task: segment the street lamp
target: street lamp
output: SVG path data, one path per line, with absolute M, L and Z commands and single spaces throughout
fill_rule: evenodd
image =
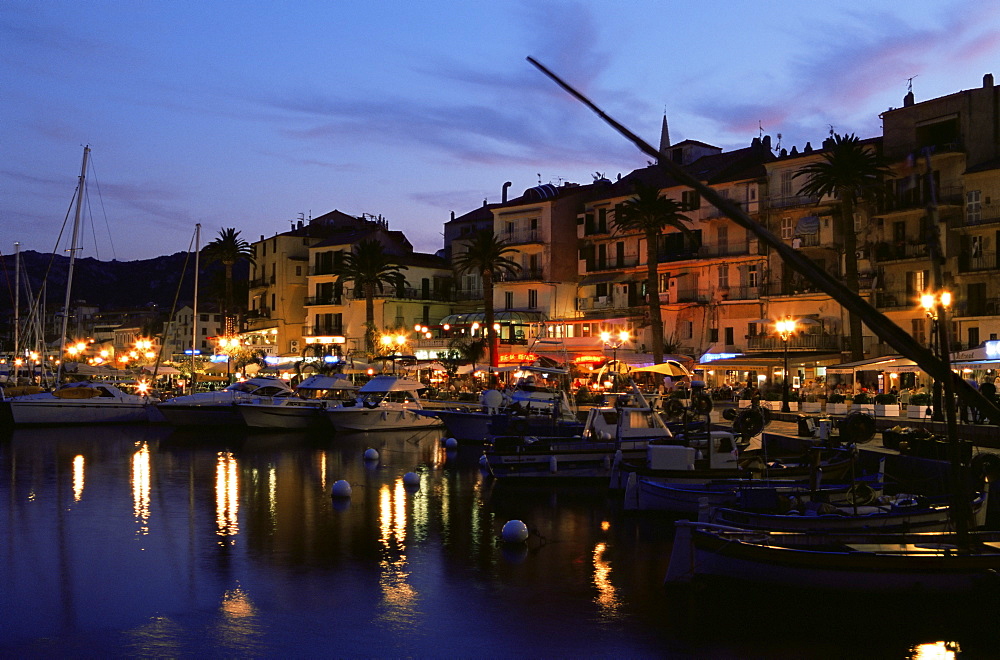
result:
M 792 319 L 779 320 L 775 324 L 775 329 L 783 343 L 783 359 L 784 357 L 783 372 L 782 403 L 781 412 L 790 412 L 789 398 L 788 357 L 788 343 L 790 338 L 796 331 L 796 321 Z
M 613 358 L 612 363 L 614 364 L 615 372 L 614 380 L 616 383 L 619 372 L 619 368 L 617 360 L 617 349 L 631 339 L 630 334 L 626 329 L 614 335 L 608 331 L 602 331 L 600 336 L 604 346 L 612 348 L 613 354 Z
M 930 292 L 923 293 L 920 298 L 921 307 L 931 323 L 931 349 L 937 356 L 948 364 L 949 350 L 948 343 L 945 338 L 946 332 L 946 313 L 952 302 L 951 292 L 943 290 L 937 294 Z M 943 383 L 939 380 L 935 380 L 932 389 L 932 419 L 936 421 L 944 421 L 945 417 L 942 402 L 942 395 Z

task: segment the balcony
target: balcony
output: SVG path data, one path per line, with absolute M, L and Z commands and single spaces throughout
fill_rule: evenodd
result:
M 344 296 L 331 295 L 327 295 L 306 297 L 304 301 L 304 306 L 329 305 L 344 305 Z
M 537 243 L 542 243 L 543 241 L 541 229 L 529 229 L 514 231 L 509 231 L 502 234 L 501 237 L 507 244 L 514 245 L 519 245 Z
M 586 265 L 586 272 L 598 272 L 606 270 L 615 270 L 633 267 L 640 265 L 640 257 L 636 254 L 626 254 L 607 258 L 602 260 L 600 259 L 587 260 Z
M 926 242 L 918 241 L 915 239 L 909 239 L 893 243 L 881 242 L 875 245 L 875 256 L 877 261 L 881 263 L 892 261 L 920 258 L 926 258 L 928 255 L 928 247 Z
M 669 291 L 661 292 L 660 297 L 661 304 L 683 303 L 698 302 L 702 303 L 707 302 L 712 298 L 708 289 L 680 288 L 674 288 Z
M 954 315 L 956 317 L 995 316 L 1000 316 L 1000 297 L 994 297 L 990 298 L 981 298 L 966 300 L 960 300 L 956 303 Z
M 988 206 L 982 206 L 979 212 L 972 214 L 967 212 L 963 215 L 962 226 L 980 226 L 1000 223 L 1000 205 L 992 205 Z
M 931 200 L 925 185 L 893 193 L 887 196 L 879 206 L 878 213 L 882 214 L 923 209 L 929 204 Z M 951 182 L 940 186 L 936 190 L 936 200 L 939 205 L 964 205 L 964 188 L 960 182 Z
M 762 287 L 762 295 L 770 297 L 789 296 L 813 294 L 822 292 L 821 288 L 815 284 L 802 280 L 797 281 L 768 283 Z
M 720 287 L 718 292 L 721 300 L 727 300 L 731 301 L 742 300 L 757 300 L 761 295 L 762 288 L 758 286 L 730 286 L 728 287 Z
M 322 325 L 316 326 L 304 325 L 302 328 L 302 333 L 304 337 L 323 336 L 344 336 L 344 328 L 340 325 Z
M 536 269 L 523 269 L 515 273 L 502 273 L 498 281 L 501 282 L 521 282 L 540 281 L 544 280 L 543 271 L 540 267 Z
M 271 314 L 271 310 L 266 307 L 262 307 L 254 310 L 249 310 L 245 315 L 245 319 L 249 320 L 265 318 L 270 318 Z
M 842 337 L 838 335 L 802 333 L 789 338 L 787 346 L 788 350 L 800 352 L 807 351 L 820 351 L 837 352 L 842 350 Z M 784 351 L 785 344 L 778 335 L 754 335 L 749 337 L 747 344 L 747 351 L 766 352 L 773 352 Z
M 998 264 L 997 253 L 993 251 L 980 251 L 974 255 L 968 252 L 964 252 L 959 255 L 959 273 L 971 273 L 997 270 L 1000 266 Z
M 750 250 L 749 243 L 735 244 L 730 243 L 722 244 L 708 244 L 702 245 L 696 253 L 698 257 L 709 258 L 716 257 L 739 256 L 750 255 Z
M 880 290 L 875 292 L 875 307 L 878 309 L 904 309 L 911 308 L 916 309 L 919 305 L 919 294 L 915 291 L 910 291 L 903 289 L 889 289 L 887 290 Z
M 815 197 L 811 196 L 797 195 L 790 195 L 782 196 L 775 195 L 764 201 L 769 208 L 785 208 L 799 206 L 815 206 L 819 200 Z
M 251 280 L 250 279 L 249 286 L 250 289 L 267 287 L 267 286 L 274 285 L 276 281 L 276 277 L 273 274 L 272 276 L 259 278 Z

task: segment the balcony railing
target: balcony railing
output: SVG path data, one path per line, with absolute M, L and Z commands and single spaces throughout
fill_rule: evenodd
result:
M 740 286 L 719 287 L 718 294 L 721 300 L 753 300 L 761 297 L 761 287 L 757 286 L 750 286 L 742 285 Z
M 740 256 L 750 254 L 749 247 L 749 243 L 745 242 L 740 244 L 727 243 L 723 244 L 706 244 L 701 246 L 697 252 L 697 256 L 702 257 L 713 257 Z
M 502 233 L 500 237 L 509 244 L 513 245 L 535 243 L 539 243 L 543 242 L 541 230 L 537 229 L 527 229 L 525 230 L 512 231 Z
M 926 242 L 919 242 L 915 240 L 906 240 L 895 243 L 881 242 L 875 245 L 875 258 L 880 262 L 918 258 L 924 258 L 928 256 L 928 247 Z
M 982 251 L 974 255 L 968 252 L 963 252 L 959 257 L 959 272 L 968 273 L 996 270 L 1000 268 L 1000 264 L 998 264 L 997 253 L 993 251 Z
M 324 295 L 320 296 L 314 296 L 304 298 L 304 306 L 327 305 L 340 305 L 344 304 L 344 297 L 335 295 Z
M 767 296 L 790 296 L 817 293 L 823 291 L 820 287 L 813 283 L 802 281 L 795 281 L 791 282 L 780 282 L 768 283 L 762 287 L 762 295 Z
M 789 338 L 787 346 L 789 351 L 841 351 L 843 341 L 841 335 L 801 333 Z M 785 344 L 779 335 L 754 335 L 749 337 L 747 344 L 748 351 L 781 351 L 785 350 Z
M 344 336 L 344 330 L 343 326 L 333 325 L 317 325 L 319 326 L 304 325 L 302 328 L 302 332 L 303 336 Z
M 501 274 L 499 281 L 506 282 L 540 281 L 544 279 L 542 268 L 536 269 L 523 269 L 514 274 L 506 273 Z
M 959 299 L 954 308 L 954 315 L 957 317 L 980 316 L 996 316 L 1000 315 L 1000 297 L 993 297 L 991 298 L 978 298 L 966 300 Z
M 905 289 L 889 289 L 885 290 L 880 290 L 875 292 L 875 306 L 879 309 L 896 309 L 915 308 L 919 306 L 919 294 L 915 291 L 909 291 Z
M 619 257 L 616 255 L 602 260 L 598 259 L 588 259 L 586 263 L 586 272 L 593 272 L 633 267 L 640 265 L 640 257 L 636 254 L 626 254 Z

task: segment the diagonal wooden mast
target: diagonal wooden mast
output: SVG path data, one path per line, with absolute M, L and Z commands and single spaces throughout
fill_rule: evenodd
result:
M 752 233 L 776 252 L 783 261 L 815 284 L 849 311 L 856 314 L 878 336 L 902 355 L 914 361 L 928 374 L 944 384 L 949 397 L 952 391 L 959 399 L 985 413 L 994 424 L 1000 423 L 1000 408 L 950 369 L 947 345 L 943 349 L 943 360 L 924 347 L 914 338 L 859 296 L 851 292 L 831 275 L 785 243 L 762 225 L 756 222 L 740 208 L 697 179 L 604 112 L 587 98 L 532 57 L 527 57 L 528 61 L 571 95 L 589 108 L 646 154 L 656 159 L 659 165 L 678 181 L 692 188 L 729 218 Z M 949 437 L 951 448 L 953 503 L 951 509 L 957 532 L 964 542 L 971 522 L 971 509 L 968 498 L 964 496 L 967 468 L 961 455 L 954 419 L 954 399 L 947 404 L 950 408 Z M 943 314 L 940 304 L 938 312 Z

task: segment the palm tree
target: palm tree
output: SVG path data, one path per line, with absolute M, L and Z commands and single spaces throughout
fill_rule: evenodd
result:
M 496 237 L 491 228 L 487 228 L 473 235 L 467 244 L 466 250 L 453 258 L 453 268 L 457 273 L 474 272 L 481 276 L 484 307 L 484 323 L 486 327 L 490 356 L 490 366 L 499 367 L 499 337 L 494 326 L 494 282 L 506 274 L 515 275 L 521 270 L 521 265 L 504 255 L 517 251 L 505 241 Z
M 618 227 L 624 230 L 637 230 L 643 233 L 646 241 L 647 297 L 652 335 L 652 346 L 654 365 L 663 362 L 664 348 L 663 325 L 659 294 L 658 261 L 659 238 L 665 229 L 670 228 L 679 230 L 690 240 L 695 248 L 699 247 L 699 237 L 684 224 L 689 218 L 682 213 L 686 208 L 679 202 L 661 196 L 657 187 L 635 181 L 635 197 L 625 202 L 615 220 Z
M 843 240 L 844 254 L 844 284 L 850 292 L 857 294 L 859 290 L 857 247 L 857 238 L 854 222 L 854 214 L 858 200 L 863 203 L 877 200 L 886 193 L 881 178 L 892 173 L 886 161 L 878 152 L 868 148 L 853 134 L 843 136 L 835 133 L 825 144 L 826 149 L 821 160 L 807 165 L 794 174 L 793 178 L 803 176 L 808 178 L 799 190 L 800 195 L 820 197 L 831 195 L 839 199 L 840 210 L 839 233 Z M 849 315 L 849 324 L 851 359 L 855 361 L 863 359 L 864 355 L 861 318 L 851 311 Z
M 240 232 L 234 228 L 221 228 L 218 237 L 204 247 L 206 258 L 210 261 L 217 261 L 223 263 L 225 274 L 225 303 L 224 316 L 228 318 L 233 307 L 233 266 L 242 259 L 247 261 L 251 264 L 255 263 L 253 250 L 250 244 L 240 237 Z
M 384 251 L 384 247 L 381 242 L 375 239 L 362 239 L 355 247 L 354 251 L 345 254 L 342 263 L 334 270 L 339 282 L 353 282 L 356 290 L 360 289 L 364 297 L 366 317 L 365 342 L 366 352 L 370 356 L 374 353 L 377 333 L 374 316 L 374 299 L 376 290 L 380 293 L 384 292 L 386 283 L 395 289 L 404 286 L 406 281 L 401 271 L 406 270 L 406 266 L 400 264 Z

